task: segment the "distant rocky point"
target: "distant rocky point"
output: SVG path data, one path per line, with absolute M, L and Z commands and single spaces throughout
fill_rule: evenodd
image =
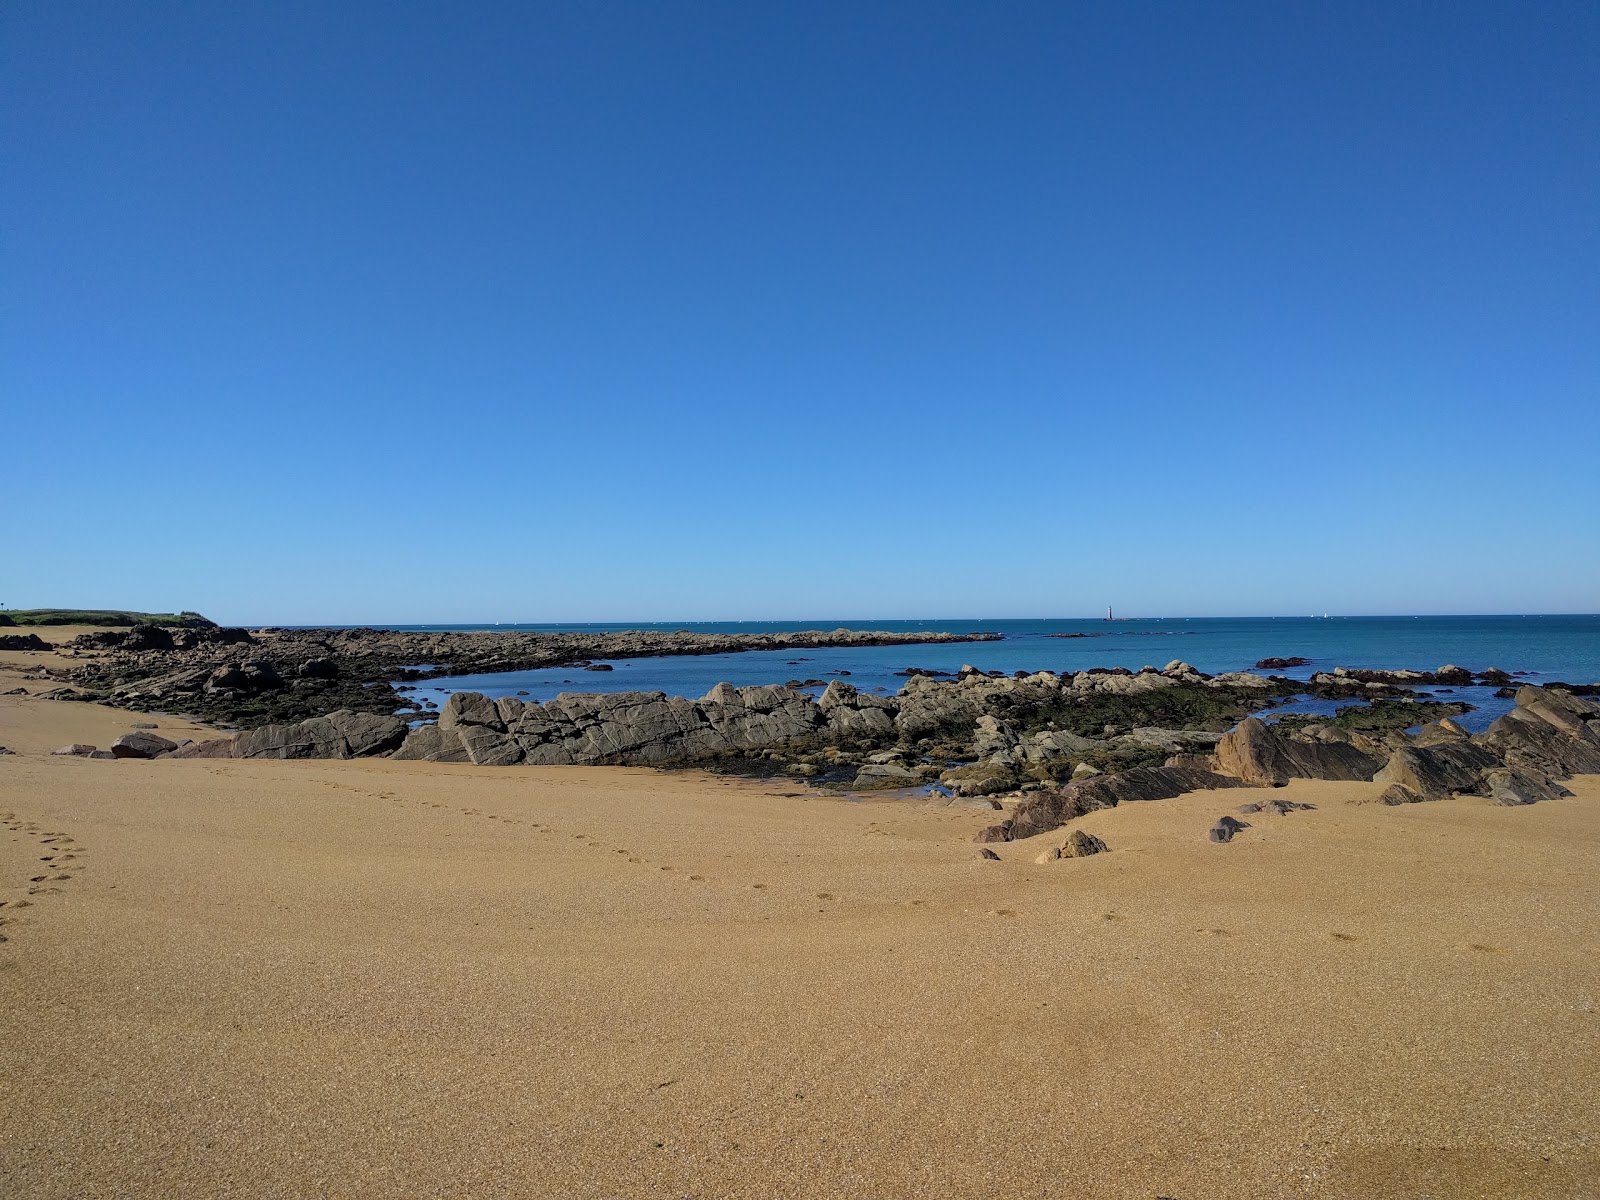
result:
M 238 629 L 204 626 L 170 627 L 148 624 L 81 635 L 67 645 L 72 667 L 52 674 L 70 681 L 105 703 L 141 710 L 159 709 L 247 727 L 296 721 L 341 710 L 389 714 L 420 709 L 392 685 L 448 675 L 502 672 L 555 667 L 609 672 L 611 665 L 593 660 L 838 647 L 939 644 L 999 640 L 997 633 L 888 632 L 841 629 L 784 633 L 707 634 L 684 631 L 626 631 L 594 634 L 487 630 L 422 632 L 369 629 Z

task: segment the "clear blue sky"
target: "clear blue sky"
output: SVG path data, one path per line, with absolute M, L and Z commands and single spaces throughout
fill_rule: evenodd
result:
M 1110 601 L 1129 615 L 1600 610 L 1600 6 L 1584 3 L 1027 3 L 110 4 L 18 0 L 0 23 L 1 458 L 7 513 L 0 602 L 199 610 L 226 621 L 293 622 L 1094 615 Z

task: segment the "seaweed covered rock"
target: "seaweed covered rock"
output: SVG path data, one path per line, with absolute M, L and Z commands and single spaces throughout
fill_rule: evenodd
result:
M 986 760 L 981 762 L 948 769 L 940 774 L 938 781 L 959 796 L 976 797 L 997 794 L 1015 789 L 1020 784 L 1020 777 L 1014 764 L 1007 761 Z

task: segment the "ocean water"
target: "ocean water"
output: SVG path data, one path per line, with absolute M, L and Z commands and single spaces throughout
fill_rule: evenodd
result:
M 1600 682 L 1600 615 L 1548 616 L 1338 617 L 947 621 L 871 620 L 678 624 L 403 626 L 412 629 L 484 629 L 591 632 L 631 629 L 681 629 L 712 633 L 753 633 L 845 628 L 893 631 L 997 632 L 1003 639 L 994 642 L 826 649 L 610 660 L 610 673 L 567 668 L 448 677 L 422 682 L 412 695 L 443 704 L 452 691 L 473 691 L 540 702 L 564 692 L 654 691 L 697 698 L 723 680 L 741 686 L 842 678 L 862 690 L 894 693 L 906 680 L 895 673 L 911 666 L 954 673 L 965 663 L 987 671 L 1076 671 L 1095 666 L 1137 668 L 1181 659 L 1208 673 L 1248 669 L 1264 657 L 1305 657 L 1310 665 L 1274 673 L 1302 679 L 1334 667 L 1431 670 L 1449 662 L 1475 671 L 1493 667 L 1526 674 L 1527 682 Z M 1510 705 L 1492 697 L 1493 688 L 1457 688 L 1440 699 L 1462 699 L 1479 707 L 1462 722 L 1479 729 Z M 1286 706 L 1291 711 L 1328 711 L 1335 706 L 1311 702 Z M 1064 639 L 1053 634 L 1087 634 Z

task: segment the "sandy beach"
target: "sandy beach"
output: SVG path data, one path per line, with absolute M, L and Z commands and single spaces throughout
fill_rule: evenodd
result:
M 504 768 L 405 762 L 105 761 L 48 757 L 52 744 L 108 738 L 135 718 L 93 705 L 0 696 L 0 873 L 1 1176 L 8 1196 L 537 1196 L 1582 1197 L 1599 1195 L 1600 952 L 1600 778 L 1574 780 L 1575 798 L 1511 810 L 1469 797 L 1392 809 L 1368 803 L 1378 785 L 1304 781 L 1270 794 L 1316 804 L 1315 811 L 1251 816 L 1252 828 L 1225 846 L 1204 839 L 1213 818 L 1268 793 L 1243 791 L 1124 806 L 1076 821 L 1112 849 L 1091 859 L 1035 863 L 1052 836 L 999 846 L 1003 862 L 983 861 L 970 839 L 984 812 L 895 800 L 853 802 L 699 774 L 616 768 Z

